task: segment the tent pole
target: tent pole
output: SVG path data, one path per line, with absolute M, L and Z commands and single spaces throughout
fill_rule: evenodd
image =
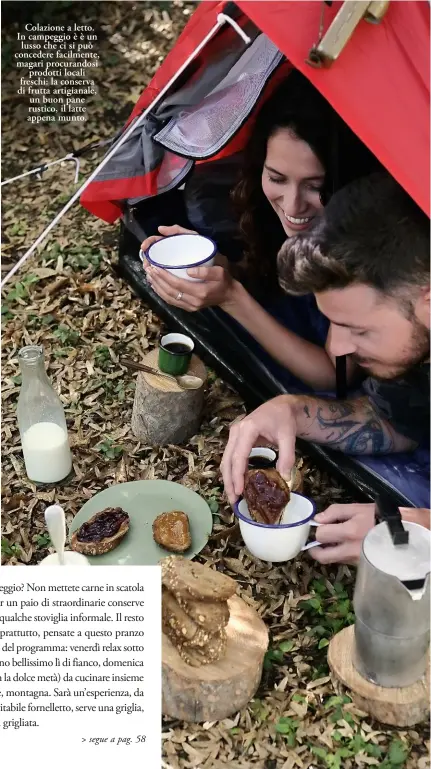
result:
M 75 162 L 76 167 L 75 176 L 75 183 L 77 183 L 79 170 L 79 159 L 74 157 L 73 152 L 62 158 L 55 161 L 50 162 L 42 164 L 36 168 L 24 173 L 1 182 L 0 187 L 23 178 L 33 174 L 41 175 L 48 168 L 65 161 L 71 161 Z

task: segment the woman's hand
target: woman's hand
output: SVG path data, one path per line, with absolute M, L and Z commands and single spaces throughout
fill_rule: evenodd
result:
M 229 273 L 222 266 L 200 267 L 188 270 L 188 274 L 192 277 L 197 278 L 203 282 L 199 283 L 188 281 L 174 276 L 162 268 L 154 267 L 149 264 L 146 268 L 147 278 L 154 291 L 167 303 L 190 312 L 194 312 L 210 306 L 218 306 L 224 303 L 230 294 L 233 280 Z
M 227 269 L 220 266 L 192 268 L 188 270 L 189 277 L 197 278 L 200 282 L 189 281 L 176 277 L 162 268 L 156 267 L 150 264 L 145 260 L 144 267 L 148 281 L 152 288 L 166 303 L 190 312 L 194 312 L 210 306 L 219 306 L 229 301 L 234 289 L 234 282 Z M 144 252 L 152 243 L 157 242 L 163 236 L 178 234 L 194 234 L 192 230 L 187 230 L 177 225 L 168 227 L 160 226 L 161 236 L 151 236 L 142 243 L 141 248 Z
M 141 247 L 142 252 L 146 252 L 151 245 L 160 240 L 164 237 L 181 234 L 197 234 L 196 231 L 186 229 L 178 225 L 164 226 L 162 225 L 157 228 L 161 234 L 148 237 L 142 242 Z M 148 262 L 145 258 L 144 269 L 147 269 Z

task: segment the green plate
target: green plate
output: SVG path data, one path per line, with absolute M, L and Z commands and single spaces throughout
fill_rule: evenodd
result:
M 152 523 L 159 514 L 173 510 L 181 510 L 188 515 L 190 524 L 192 545 L 183 555 L 188 558 L 192 558 L 204 548 L 212 530 L 212 514 L 205 500 L 192 490 L 174 482 L 162 480 L 141 480 L 110 486 L 87 501 L 75 517 L 70 527 L 69 535 L 95 514 L 108 507 L 120 507 L 130 515 L 130 526 L 129 531 L 117 547 L 104 555 L 88 557 L 92 565 L 157 565 L 161 559 L 171 553 L 155 543 L 152 536 Z

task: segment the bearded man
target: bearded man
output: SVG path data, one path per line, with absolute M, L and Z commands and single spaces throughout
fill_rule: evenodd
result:
M 350 454 L 379 455 L 412 450 L 429 441 L 430 409 L 429 333 L 430 329 L 430 240 L 428 219 L 390 175 L 378 173 L 352 182 L 332 197 L 313 231 L 288 239 L 278 255 L 279 280 L 286 292 L 298 295 L 314 292 L 319 309 L 330 319 L 329 351 L 335 356 L 348 355 L 367 373 L 362 396 L 341 401 L 298 395 L 282 395 L 266 403 L 232 427 L 222 463 L 223 479 L 231 504 L 242 493 L 249 452 L 254 445 L 264 440 L 279 447 L 278 470 L 288 479 L 295 460 L 295 436 Z M 309 553 L 319 562 L 355 562 L 359 556 L 362 539 L 374 523 L 374 504 L 332 505 L 315 519 L 324 525 L 318 527 L 316 537 L 325 546 L 312 549 Z M 402 509 L 402 516 L 430 527 L 430 510 Z

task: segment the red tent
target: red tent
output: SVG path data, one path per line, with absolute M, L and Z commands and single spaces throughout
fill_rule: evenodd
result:
M 314 1 L 272 1 L 237 0 L 236 5 L 246 18 L 250 19 L 321 92 L 345 121 L 428 215 L 430 207 L 429 73 L 430 69 L 429 2 L 412 0 L 392 1 L 382 21 L 376 26 L 361 20 L 341 55 L 329 68 L 315 69 L 306 62 L 310 49 L 317 42 L 323 3 Z M 201 2 L 172 50 L 136 104 L 130 119 L 146 109 L 217 21 L 217 13 L 225 11 L 227 3 Z M 88 210 L 108 222 L 114 222 L 122 213 L 122 205 L 118 202 L 142 192 L 139 179 L 119 178 L 106 181 L 93 181 L 82 195 L 81 202 Z M 335 1 L 330 8 L 325 4 L 325 29 L 331 22 L 343 3 Z M 223 45 L 223 36 L 236 33 L 226 25 L 217 35 L 218 45 Z

